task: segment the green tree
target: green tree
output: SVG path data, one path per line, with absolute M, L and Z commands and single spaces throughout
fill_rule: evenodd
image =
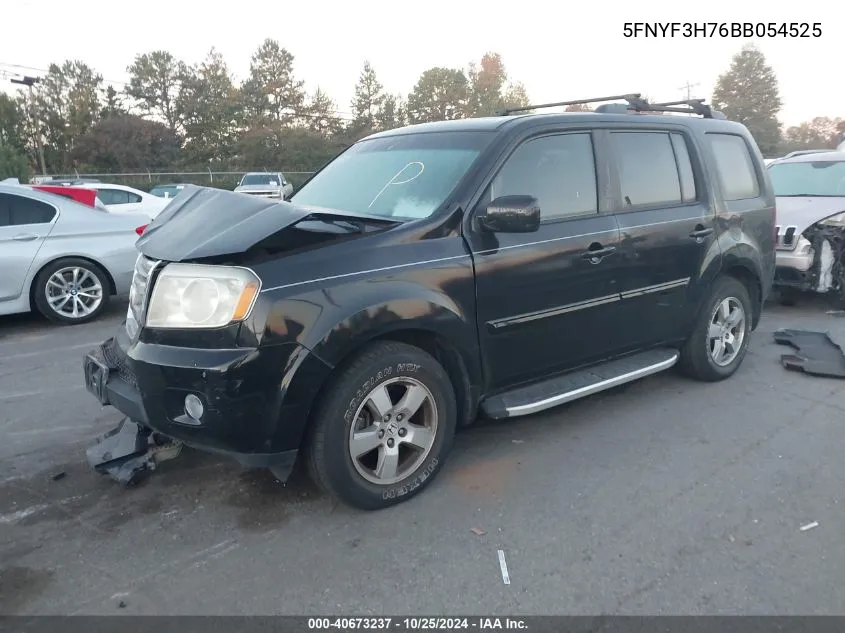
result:
M 306 108 L 306 127 L 311 131 L 326 136 L 330 136 L 341 131 L 343 127 L 343 123 L 336 113 L 336 104 L 327 94 L 318 87 L 308 100 L 308 104 Z
M 242 102 L 245 114 L 249 121 L 260 122 L 273 121 L 287 123 L 294 122 L 299 115 L 304 113 L 305 99 L 304 82 L 295 78 L 294 71 L 294 56 L 274 39 L 266 38 L 251 57 L 250 75 L 241 88 Z
M 81 137 L 73 151 L 73 159 L 81 165 L 99 172 L 114 172 L 151 169 L 169 167 L 178 161 L 181 141 L 178 135 L 165 124 L 130 114 L 116 114 L 98 122 L 88 133 Z
M 377 129 L 377 123 L 384 102 L 383 85 L 378 81 L 375 71 L 368 60 L 366 61 L 355 88 L 354 95 L 351 105 L 354 118 L 353 127 L 366 131 L 372 131 Z
M 102 76 L 80 61 L 68 60 L 61 65 L 51 64 L 47 73 L 36 87 L 36 107 L 39 119 L 43 124 L 46 131 L 47 148 L 45 150 L 48 165 L 55 170 L 63 171 L 70 167 L 70 154 L 74 147 L 76 140 L 89 131 L 99 118 L 101 108 L 100 97 Z
M 18 152 L 24 152 L 26 149 L 26 115 L 20 102 L 16 100 L 4 93 L 0 93 L 0 146 L 12 148 Z
M 401 95 L 392 95 L 388 94 L 384 96 L 381 109 L 378 114 L 376 123 L 379 130 L 388 130 L 403 127 L 406 123 L 406 106 L 402 99 Z
M 177 104 L 183 79 L 187 70 L 186 64 L 167 51 L 159 50 L 135 56 L 134 62 L 126 69 L 131 79 L 125 93 L 136 102 L 141 112 L 149 116 L 157 117 L 166 123 L 172 131 L 177 132 L 181 124 Z
M 508 83 L 508 76 L 503 60 L 498 53 L 488 52 L 482 57 L 480 64 L 470 63 L 468 75 L 468 97 L 466 111 L 466 115 L 471 117 L 490 116 L 500 109 L 508 107 L 523 107 L 529 105 L 528 97 L 524 86 L 520 83 Z
M 530 105 L 530 101 L 525 86 L 520 82 L 516 82 L 508 85 L 505 91 L 503 99 L 504 102 L 503 107 L 509 108 L 522 107 L 526 107 Z
M 9 178 L 17 178 L 20 182 L 24 183 L 28 182 L 30 175 L 30 165 L 25 152 L 10 145 L 4 145 L 0 144 L 0 181 Z
M 727 118 L 744 124 L 755 139 L 763 154 L 771 153 L 777 149 L 781 139 L 781 128 L 777 116 L 782 106 L 777 79 L 773 70 L 767 63 L 762 52 L 753 45 L 747 45 L 733 57 L 730 69 L 719 77 L 711 102 L 714 108 L 723 112 Z
M 103 106 L 100 113 L 100 119 L 127 113 L 123 103 L 123 99 L 113 86 L 109 85 L 104 92 L 103 99 Z
M 434 67 L 423 72 L 409 96 L 407 106 L 409 122 L 416 123 L 457 119 L 462 117 L 466 109 L 468 93 L 468 84 L 467 79 L 462 70 L 439 67 Z
M 212 161 L 228 162 L 232 155 L 236 131 L 239 103 L 239 96 L 225 61 L 216 49 L 212 48 L 202 63 L 197 68 L 189 68 L 185 71 L 181 90 L 176 103 L 176 108 L 185 130 L 185 145 L 184 158 L 192 165 L 207 167 Z
M 791 126 L 785 130 L 780 148 L 778 153 L 787 153 L 793 151 L 805 149 L 835 149 L 839 142 L 838 138 L 839 132 L 845 131 L 845 119 L 824 117 L 817 117 L 796 126 Z

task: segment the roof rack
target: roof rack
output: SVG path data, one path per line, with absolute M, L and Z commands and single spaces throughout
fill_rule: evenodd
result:
M 714 110 L 701 99 L 693 99 L 655 103 L 650 103 L 642 97 L 640 93 L 630 93 L 605 97 L 558 102 L 527 106 L 523 107 L 502 109 L 496 112 L 495 116 L 506 116 L 514 113 L 546 108 L 624 100 L 628 104 L 607 104 L 597 107 L 597 111 L 615 112 L 632 111 L 641 113 L 654 112 L 665 112 L 687 114 L 695 114 L 707 118 L 713 118 L 726 119 L 723 113 Z M 688 106 L 683 108 L 677 106 Z

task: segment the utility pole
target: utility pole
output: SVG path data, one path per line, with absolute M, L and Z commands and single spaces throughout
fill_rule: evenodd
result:
M 700 83 L 691 84 L 687 80 L 686 84 L 680 87 L 679 90 L 686 90 L 686 100 L 690 101 L 691 97 L 691 90 L 692 88 L 700 86 Z
M 37 116 L 37 111 L 33 91 L 33 85 L 40 81 L 38 77 L 25 76 L 21 79 L 12 78 L 10 81 L 13 83 L 27 86 L 29 94 L 29 101 L 30 115 L 34 128 L 34 139 L 36 144 L 41 171 L 42 176 L 46 176 L 46 167 L 45 162 L 39 122 Z

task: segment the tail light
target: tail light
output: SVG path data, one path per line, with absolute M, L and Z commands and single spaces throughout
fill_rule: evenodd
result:
M 141 236 L 148 225 L 143 225 L 135 229 L 136 234 L 140 236 Z

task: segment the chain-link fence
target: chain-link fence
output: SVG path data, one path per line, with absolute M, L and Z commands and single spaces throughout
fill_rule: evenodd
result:
M 57 174 L 45 177 L 37 177 L 38 182 L 48 179 L 89 179 L 129 186 L 148 192 L 154 185 L 169 184 L 194 184 L 232 190 L 247 171 L 208 171 L 180 172 L 143 171 L 120 173 L 82 173 L 76 172 L 65 174 Z M 302 184 L 314 171 L 288 171 L 280 170 L 296 189 Z

